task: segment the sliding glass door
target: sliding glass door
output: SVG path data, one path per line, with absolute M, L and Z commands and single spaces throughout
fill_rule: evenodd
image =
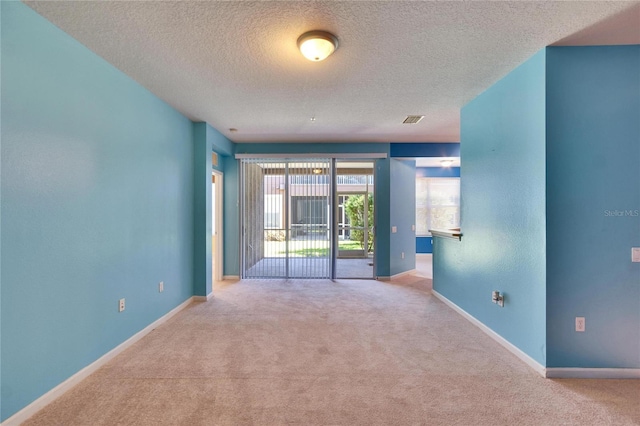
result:
M 374 278 L 374 225 L 375 221 L 374 210 L 374 161 L 362 161 L 342 160 L 335 163 L 336 174 L 337 212 L 337 258 L 335 264 L 335 278 Z
M 331 272 L 331 171 L 331 159 L 270 160 L 266 159 L 241 159 L 243 225 L 242 230 L 242 248 L 243 252 L 242 269 L 244 278 L 331 278 Z
M 242 244 L 242 278 L 374 278 L 374 222 L 374 160 L 346 160 L 322 158 L 308 159 L 287 159 L 243 158 L 241 162 Z

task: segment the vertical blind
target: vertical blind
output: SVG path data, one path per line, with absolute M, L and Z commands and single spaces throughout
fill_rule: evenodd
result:
M 242 244 L 242 274 L 244 278 L 331 278 L 331 256 L 330 247 L 332 227 L 331 210 L 331 159 L 257 159 L 243 158 L 241 162 Z

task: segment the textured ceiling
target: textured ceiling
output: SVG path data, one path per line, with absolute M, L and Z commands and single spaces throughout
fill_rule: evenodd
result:
M 628 23 L 625 31 L 617 30 L 617 43 L 640 43 L 640 2 L 548 1 L 389 2 L 277 1 L 255 2 L 236 1 L 124 2 L 29 2 L 29 6 L 193 120 L 206 121 L 234 141 L 315 141 L 330 142 L 353 141 L 407 142 L 416 141 L 459 141 L 459 108 L 539 50 L 554 43 L 571 44 L 571 36 L 578 34 L 577 44 L 594 44 L 619 21 Z M 307 61 L 296 48 L 298 35 L 313 29 L 329 30 L 338 36 L 341 46 L 329 59 L 318 63 Z M 412 125 L 400 124 L 408 114 L 426 115 L 420 123 Z

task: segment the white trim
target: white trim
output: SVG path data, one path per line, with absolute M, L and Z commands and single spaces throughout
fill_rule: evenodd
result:
M 219 281 L 223 279 L 222 274 L 224 266 L 223 249 L 223 245 L 224 237 L 223 232 L 224 228 L 223 223 L 224 218 L 223 211 L 223 207 L 224 199 L 223 195 L 224 191 L 224 174 L 214 169 L 212 172 L 216 179 L 216 192 L 215 196 L 216 198 L 215 203 L 216 211 L 211 213 L 217 218 L 215 219 L 216 227 L 215 231 L 216 235 L 216 255 L 215 263 L 217 266 L 212 277 L 214 281 Z
M 239 275 L 224 275 L 223 278 L 223 280 L 236 280 L 234 281 L 240 280 L 240 279 Z
M 46 406 L 61 396 L 118 355 L 130 347 L 156 328 L 184 309 L 195 300 L 191 297 L 161 317 L 114 348 L 92 363 L 83 368 L 55 387 L 44 394 L 0 424 L 2 426 L 15 426 L 19 425 L 31 417 Z
M 408 270 L 391 276 L 390 278 L 392 279 L 396 278 L 409 274 L 416 273 L 417 271 L 415 268 L 414 269 Z
M 409 270 L 393 275 L 389 277 L 389 279 L 393 279 L 401 277 L 405 275 L 416 273 L 417 273 L 417 271 L 414 267 L 414 269 Z
M 570 378 L 593 379 L 640 379 L 640 369 L 626 368 L 546 368 L 546 378 Z
M 322 158 L 355 159 L 382 159 L 387 158 L 387 153 L 309 153 L 287 154 L 268 154 L 256 153 L 254 154 L 235 154 L 235 159 L 263 159 L 261 158 L 269 159 L 276 158 L 274 159 L 305 158 L 303 159 L 312 158 Z
M 412 269 L 390 276 L 380 276 L 376 277 L 377 280 L 384 281 L 389 281 L 396 278 L 409 274 L 416 273 L 417 271 L 416 269 Z
M 195 302 L 205 302 L 213 298 L 213 292 L 212 292 L 205 296 L 193 296 L 194 303 Z
M 451 301 L 433 289 L 432 294 L 437 298 L 457 312 L 490 337 L 528 365 L 539 374 L 543 377 L 546 377 L 545 367 L 508 341 Z

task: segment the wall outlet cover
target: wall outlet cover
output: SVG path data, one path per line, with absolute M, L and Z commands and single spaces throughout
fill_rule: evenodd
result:
M 640 247 L 632 247 L 632 262 L 636 263 L 640 263 Z

